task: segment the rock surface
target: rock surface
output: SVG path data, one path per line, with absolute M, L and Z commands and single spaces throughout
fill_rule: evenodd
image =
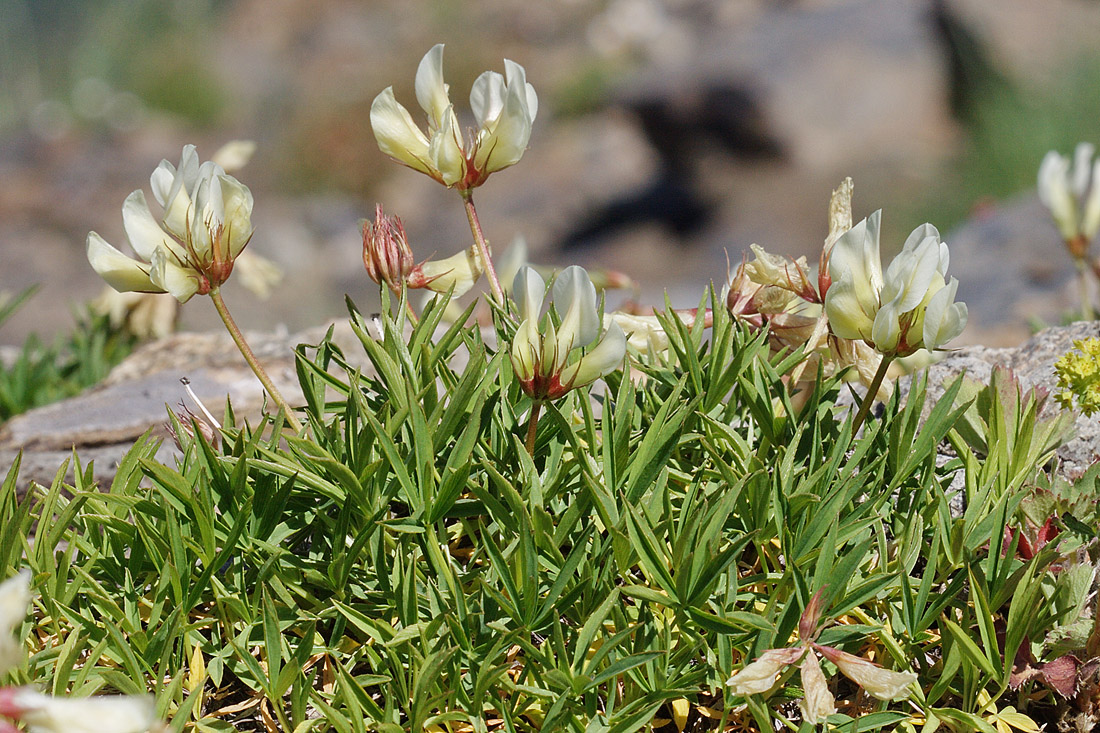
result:
M 95 460 L 94 477 L 102 483 L 111 479 L 119 460 L 139 436 L 151 430 L 155 436 L 164 439 L 157 456 L 161 461 L 170 461 L 176 450 L 167 430 L 168 410 L 183 404 L 198 415 L 200 409 L 192 402 L 180 380 L 187 378 L 194 393 L 220 421 L 227 398 L 239 419 L 255 420 L 264 404 L 263 389 L 226 333 L 184 333 L 146 345 L 117 366 L 104 382 L 74 398 L 26 412 L 0 426 L 0 465 L 5 472 L 22 450 L 21 485 L 31 481 L 49 485 L 62 462 L 77 452 L 83 464 Z M 319 343 L 327 328 L 321 327 L 294 334 L 248 334 L 249 342 L 277 387 L 292 404 L 301 404 L 302 396 L 297 384 L 294 349 L 298 345 Z M 349 354 L 362 353 L 347 322 L 334 324 L 334 341 Z

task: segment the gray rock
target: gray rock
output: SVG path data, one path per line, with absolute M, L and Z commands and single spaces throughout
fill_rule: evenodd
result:
M 229 399 L 238 417 L 255 421 L 264 405 L 264 391 L 226 333 L 182 333 L 142 347 L 115 368 L 105 382 L 73 398 L 27 412 L 8 421 L 0 430 L 0 466 L 10 466 L 20 451 L 23 455 L 20 477 L 22 486 L 32 481 L 49 485 L 61 463 L 76 451 L 84 463 L 95 460 L 94 477 L 102 483 L 111 479 L 120 459 L 138 437 L 150 430 L 165 441 L 157 455 L 160 460 L 171 461 L 175 449 L 166 429 L 168 411 L 183 403 L 196 413 L 200 412 L 179 380 L 186 378 L 195 394 L 219 420 Z M 294 334 L 247 334 L 249 342 L 275 384 L 291 404 L 302 404 L 302 395 L 296 382 L 294 348 L 300 343 L 313 344 L 321 340 L 327 328 L 321 327 Z M 348 324 L 335 324 L 334 339 L 349 354 L 362 353 Z

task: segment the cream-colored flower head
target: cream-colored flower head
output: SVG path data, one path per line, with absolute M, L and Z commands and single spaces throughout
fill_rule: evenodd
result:
M 1082 237 L 1086 243 L 1094 239 L 1100 229 L 1100 159 L 1093 160 L 1095 149 L 1091 143 L 1082 142 L 1077 146 L 1072 160 L 1054 151 L 1048 152 L 1041 163 L 1038 174 L 1038 192 L 1041 201 L 1048 209 L 1062 237 L 1068 242 Z
M 512 294 L 518 310 L 520 325 L 514 338 L 510 355 L 514 370 L 525 393 L 536 399 L 556 399 L 571 390 L 588 384 L 620 367 L 625 356 L 626 338 L 622 328 L 614 321 L 608 325 L 598 343 L 577 360 L 570 363 L 570 355 L 574 350 L 587 347 L 598 339 L 601 321 L 595 288 L 584 269 L 578 266 L 570 266 L 557 275 L 552 288 L 553 309 L 560 320 L 557 324 L 551 315 L 541 316 L 546 287 L 542 277 L 531 267 L 521 267 L 514 280 Z
M 429 119 L 427 133 L 418 127 L 405 107 L 396 101 L 392 87 L 387 87 L 373 101 L 370 114 L 371 124 L 381 151 L 409 167 L 424 173 L 447 186 L 465 190 L 481 185 L 491 173 L 518 163 L 527 147 L 538 106 L 537 96 L 531 84 L 527 83 L 524 68 L 513 61 L 505 60 L 505 75 L 490 70 L 480 75 L 473 85 L 469 101 L 478 127 L 469 140 L 464 137 L 444 80 L 442 66 L 443 44 L 436 44 L 421 60 L 416 74 L 415 89 L 417 100 Z
M 880 210 L 839 236 L 831 251 L 828 266 L 831 283 L 825 298 L 825 308 L 833 334 L 841 338 L 863 340 L 885 356 L 907 356 L 922 348 L 935 350 L 960 334 L 967 320 L 966 304 L 954 302 L 957 286 L 957 279 L 945 280 L 949 259 L 948 248 L 933 225 L 925 224 L 912 231 L 902 249 L 883 275 L 879 248 Z
M 178 168 L 165 159 L 151 175 L 153 196 L 163 209 L 159 221 L 152 213 L 141 190 L 129 195 L 123 205 L 123 222 L 127 237 L 137 259 L 126 256 L 93 231 L 87 239 L 87 255 L 92 266 L 106 282 L 120 292 L 169 292 L 182 303 L 196 294 L 207 294 L 229 279 L 235 261 L 254 233 L 251 221 L 253 198 L 250 190 L 210 160 L 200 164 L 194 145 L 184 146 Z

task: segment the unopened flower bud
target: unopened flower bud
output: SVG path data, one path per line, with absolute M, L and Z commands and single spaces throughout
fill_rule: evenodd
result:
M 377 203 L 375 222 L 365 221 L 363 227 L 363 261 L 369 277 L 380 285 L 387 285 L 394 293 L 399 293 L 406 278 L 413 269 L 414 260 L 402 222 L 398 217 L 384 215 L 382 205 Z
M 764 322 L 754 304 L 754 297 L 762 286 L 752 281 L 746 273 L 746 265 L 744 257 L 740 265 L 730 278 L 726 300 L 727 309 L 735 319 L 744 320 L 749 320 L 752 325 L 759 326 Z
M 219 442 L 219 436 L 214 426 L 207 420 L 196 414 L 181 402 L 178 410 L 175 414 L 177 420 L 165 422 L 164 426 L 178 449 L 184 451 L 184 439 L 193 440 L 198 433 L 206 443 L 217 449 Z M 183 436 L 176 428 L 177 424 Z

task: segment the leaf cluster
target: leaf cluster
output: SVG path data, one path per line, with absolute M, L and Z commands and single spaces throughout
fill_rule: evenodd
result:
M 1019 463 L 989 465 L 1002 433 L 987 430 L 984 451 L 974 452 L 955 428 L 977 398 L 960 400 L 956 382 L 922 421 L 925 385 L 919 380 L 853 439 L 850 415 L 837 405 L 843 383 L 820 376 L 796 409 L 785 384 L 802 353 L 770 354 L 766 335 L 741 329 L 711 297 L 713 327 L 663 317 L 670 348 L 662 354 L 637 354 L 598 390 L 577 390 L 545 407 L 532 455 L 522 440 L 532 403 L 521 391 L 507 359 L 508 321 L 488 332 L 443 322 L 444 300 L 433 302 L 414 326 L 385 312 L 369 319 L 348 303 L 362 355 L 345 353 L 329 338 L 297 351 L 307 429 L 301 437 L 285 436 L 278 417 L 250 427 L 228 411 L 219 447 L 193 438 L 173 468 L 153 460 L 156 442 L 146 437 L 127 455 L 110 487 L 97 487 L 75 457 L 75 480 L 17 496 L 16 465 L 0 493 L 0 564 L 31 566 L 40 600 L 30 633 L 31 661 L 19 675 L 63 695 L 152 689 L 172 730 L 495 731 L 767 730 L 799 726 L 797 681 L 786 674 L 767 696 L 734 697 L 724 684 L 729 675 L 766 649 L 787 646 L 813 593 L 825 588 L 822 642 L 920 676 L 910 705 L 880 703 L 825 669 L 841 701 L 829 724 L 845 730 L 903 727 L 936 721 L 988 730 L 979 693 L 1006 700 L 1017 649 L 1066 623 L 1075 606 L 1055 588 L 1056 542 L 1025 559 L 1000 545 L 1047 450 L 1013 449 Z M 955 475 L 962 476 L 965 512 L 950 509 Z M 947 458 L 938 448 L 948 437 L 959 455 Z M 985 411 L 976 424 L 997 424 Z

